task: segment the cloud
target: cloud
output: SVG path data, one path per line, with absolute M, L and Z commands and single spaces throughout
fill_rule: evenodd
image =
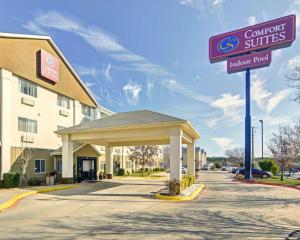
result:
M 43 34 L 47 33 L 51 29 L 68 32 L 76 35 L 80 37 L 87 43 L 99 52 L 103 52 L 107 53 L 110 57 L 114 59 L 122 62 L 126 62 L 129 66 L 138 71 L 143 72 L 147 74 L 154 74 L 161 75 L 167 73 L 161 67 L 152 63 L 145 58 L 129 50 L 123 46 L 112 36 L 101 29 L 97 27 L 93 27 L 87 26 L 77 21 L 62 15 L 60 13 L 53 11 L 46 12 L 41 12 L 35 16 L 33 20 L 29 21 L 22 26 L 31 31 L 39 34 L 43 33 Z
M 215 141 L 218 145 L 223 151 L 228 148 L 233 147 L 233 144 L 232 144 L 234 140 L 230 138 L 220 137 L 213 137 L 215 138 L 211 138 L 211 140 Z
M 233 95 L 230 93 L 226 93 L 221 95 L 221 97 L 213 101 L 210 105 L 215 108 L 222 110 L 225 118 L 228 118 L 235 122 L 239 122 L 243 119 L 242 112 L 242 108 L 245 104 L 245 100 L 241 99 L 240 95 Z
M 254 16 L 249 16 L 247 19 L 248 26 L 249 25 L 255 25 L 256 23 L 256 17 Z
M 133 104 L 135 104 L 134 105 L 138 103 L 140 98 L 139 97 L 141 96 L 139 96 L 142 89 L 142 86 L 138 84 L 132 82 L 132 80 L 130 80 L 123 88 L 123 90 L 126 96 L 128 103 Z
M 272 111 L 282 100 L 288 96 L 291 91 L 290 89 L 285 89 L 280 91 L 271 98 L 268 101 L 267 107 L 267 111 L 268 113 L 272 112 Z
M 96 83 L 94 82 L 85 82 L 85 85 L 89 88 L 93 87 Z
M 170 90 L 177 93 L 185 96 L 200 102 L 208 104 L 212 101 L 212 98 L 208 96 L 200 94 L 193 90 L 188 88 L 184 85 L 180 84 L 179 82 L 174 79 L 169 79 L 165 81 L 164 82 L 164 86 Z
M 94 67 L 77 66 L 76 69 L 77 73 L 82 76 L 91 76 L 95 78 L 99 77 L 99 76 L 101 73 L 101 71 Z
M 152 94 L 152 91 L 154 87 L 154 85 L 153 81 L 148 78 L 147 81 L 147 94 L 149 98 Z
M 291 71 L 292 70 L 296 67 L 300 67 L 300 55 L 298 55 L 292 58 L 288 61 L 288 67 Z
M 103 73 L 106 79 L 110 81 L 112 80 L 111 73 L 111 64 L 109 63 L 105 69 L 104 68 Z
M 266 103 L 267 103 L 267 99 L 271 96 L 271 92 L 268 92 L 264 87 L 265 83 L 265 79 L 262 79 L 257 76 L 259 75 L 253 75 L 251 85 L 251 96 L 252 98 L 260 108 L 265 107 Z
M 299 33 L 300 27 L 300 0 L 293 0 L 289 7 L 289 12 L 288 10 L 286 14 L 295 14 L 296 16 L 296 25 L 297 33 Z

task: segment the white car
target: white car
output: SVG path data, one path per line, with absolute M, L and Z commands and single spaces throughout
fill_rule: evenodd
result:
M 291 176 L 292 178 L 300 180 L 300 171 L 296 172 L 291 173 Z
M 187 174 L 187 168 L 183 167 L 182 168 L 182 174 Z

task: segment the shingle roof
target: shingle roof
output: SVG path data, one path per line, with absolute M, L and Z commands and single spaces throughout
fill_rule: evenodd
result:
M 188 121 L 183 119 L 182 119 L 155 112 L 147 110 L 140 110 L 136 111 L 126 112 L 119 113 L 103 118 L 88 122 L 83 123 L 69 128 L 65 128 L 56 132 L 60 133 L 78 131 L 88 129 L 93 129 L 110 128 L 115 127 L 132 126 L 148 124 L 156 124 L 163 123 L 180 122 L 184 123 Z

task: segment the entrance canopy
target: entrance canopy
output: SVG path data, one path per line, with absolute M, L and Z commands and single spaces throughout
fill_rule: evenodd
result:
M 70 161 L 70 152 L 73 147 L 73 142 L 106 146 L 106 162 L 108 174 L 112 174 L 112 148 L 115 146 L 153 145 L 170 144 L 170 166 L 171 178 L 181 179 L 181 150 L 182 144 L 187 144 L 188 148 L 188 157 L 192 158 L 193 162 L 195 157 L 194 150 L 194 143 L 200 137 L 197 132 L 187 120 L 182 119 L 146 110 L 127 112 L 119 113 L 114 115 L 88 122 L 72 127 L 63 129 L 55 132 L 63 137 L 63 147 L 62 151 L 63 159 L 63 178 L 70 178 L 73 173 L 70 169 L 71 165 L 66 163 Z M 189 160 L 188 165 L 189 168 Z

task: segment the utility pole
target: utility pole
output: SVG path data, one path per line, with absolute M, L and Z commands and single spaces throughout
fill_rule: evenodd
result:
M 254 138 L 255 128 L 257 127 L 251 127 L 252 135 L 251 133 L 252 147 L 252 163 L 253 163 L 255 158 L 254 153 Z
M 263 124 L 263 120 L 259 120 L 259 121 L 261 124 L 261 152 L 262 150 L 261 155 L 262 160 L 263 158 L 264 147 L 263 144 L 264 146 L 263 140 L 263 136 L 264 132 L 262 131 L 264 131 L 263 126 L 264 128 Z

